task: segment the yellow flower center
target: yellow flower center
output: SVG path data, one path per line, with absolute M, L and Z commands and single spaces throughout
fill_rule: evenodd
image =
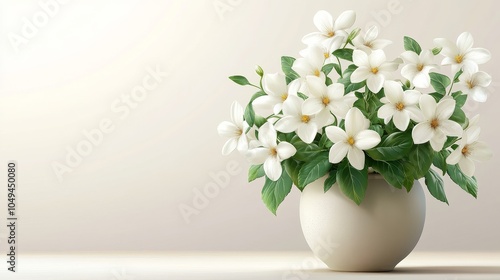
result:
M 325 106 L 329 104 L 330 103 L 330 99 L 327 97 L 323 97 L 322 100 L 322 102 Z
M 277 151 L 276 148 L 271 148 L 270 151 L 270 155 L 272 156 L 276 156 L 277 155 Z
M 470 153 L 468 146 L 469 145 L 465 145 L 462 149 L 461 152 L 463 155 L 467 157 Z
M 331 55 L 327 52 L 325 52 L 324 55 L 325 59 L 328 59 L 330 56 Z
M 308 123 L 310 121 L 310 117 L 306 115 L 302 115 L 301 117 L 301 121 L 304 123 Z
M 460 63 L 459 64 L 463 62 L 463 60 L 464 56 L 459 54 L 460 55 L 456 55 L 455 58 L 456 63 Z
M 367 47 L 371 49 L 373 46 L 371 41 L 367 41 L 369 42 L 366 42 L 363 44 Z
M 288 93 L 283 93 L 281 96 L 281 100 L 284 102 L 288 97 Z
M 430 124 L 431 126 L 431 128 L 436 129 L 439 125 L 439 123 L 438 118 L 437 120 L 436 118 L 432 120 Z
M 401 102 L 397 102 L 395 106 L 398 111 L 402 111 L 405 107 L 405 105 Z
M 335 32 L 333 31 L 329 31 L 327 34 L 328 37 L 333 37 L 335 34 Z
M 316 69 L 314 71 L 314 75 L 318 77 L 320 77 L 320 70 Z
M 371 67 L 371 71 L 373 74 L 377 74 L 379 71 L 379 69 L 377 67 L 373 67 L 372 69 Z
M 417 66 L 417 70 L 419 71 L 423 71 L 422 70 L 424 67 L 424 65 L 422 64 L 418 64 Z
M 242 129 L 238 129 L 237 134 L 236 132 L 237 136 L 241 136 L 243 134 L 243 130 Z
M 347 143 L 352 146 L 355 144 L 355 141 L 353 137 L 352 136 L 347 139 Z
M 472 81 L 470 80 L 469 79 L 466 83 L 467 87 L 470 89 L 474 88 L 474 85 Z

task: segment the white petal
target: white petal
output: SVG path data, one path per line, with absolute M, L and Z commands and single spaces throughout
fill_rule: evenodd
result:
M 486 89 L 485 88 L 476 86 L 472 89 L 471 89 L 469 93 L 474 101 L 479 102 L 486 102 L 486 101 L 488 97 L 488 93 Z
M 275 127 L 275 129 L 281 132 L 288 133 L 293 132 L 298 129 L 298 128 L 301 123 L 301 122 L 297 117 L 291 116 L 285 116 L 276 122 Z
M 415 64 L 406 64 L 401 70 L 401 75 L 405 78 L 410 81 L 413 81 L 413 79 L 419 72 Z
M 283 112 L 285 115 L 292 116 L 297 116 L 301 115 L 302 108 L 304 101 L 300 98 L 297 96 L 291 95 L 287 97 L 287 98 L 283 104 Z
M 281 95 L 288 92 L 287 89 L 286 81 L 285 76 L 281 73 L 276 73 L 272 74 L 268 74 L 264 75 L 263 80 L 263 87 L 266 93 L 276 96 L 281 97 Z
M 403 101 L 403 90 L 400 83 L 393 81 L 385 81 L 384 86 L 384 91 L 385 95 L 390 102 L 394 104 Z
M 383 50 L 373 50 L 371 54 L 368 56 L 369 64 L 371 67 L 378 67 L 381 65 L 385 62 L 387 61 L 386 56 Z
M 353 136 L 357 134 L 361 131 L 366 129 L 366 123 L 367 119 L 359 109 L 355 107 L 354 107 L 349 110 L 349 111 L 346 116 L 345 122 L 345 126 L 347 135 L 352 136 Z
M 315 116 L 315 119 L 314 119 L 318 126 L 318 128 L 321 128 L 327 125 L 331 125 L 335 120 L 333 116 L 327 108 L 326 108 L 322 110 Z
M 373 74 L 368 77 L 366 82 L 369 89 L 374 93 L 378 93 L 381 89 L 384 83 L 385 79 L 383 75 L 379 74 Z
M 344 95 L 344 85 L 340 83 L 333 83 L 327 87 L 327 94 L 330 99 L 341 99 Z
M 301 140 L 308 144 L 312 143 L 317 133 L 318 129 L 318 128 L 317 124 L 313 122 L 306 123 L 308 124 L 302 123 L 300 124 L 297 130 L 297 134 Z
M 414 90 L 405 90 L 403 96 L 405 97 L 403 98 L 405 106 L 417 105 L 420 99 L 421 95 L 422 94 L 418 91 Z
M 454 136 L 458 137 L 462 136 L 463 131 L 461 126 L 457 123 L 453 121 L 449 120 L 440 120 L 439 123 L 439 129 L 447 136 Z
M 490 60 L 491 56 L 490 52 L 487 50 L 483 48 L 474 48 L 470 50 L 465 54 L 464 59 L 473 61 L 474 62 L 478 64 L 482 64 Z
M 477 161 L 486 161 L 492 158 L 492 152 L 491 150 L 486 143 L 479 141 L 478 141 L 468 146 L 471 150 L 470 158 Z
M 413 85 L 418 88 L 428 88 L 430 85 L 430 75 L 427 73 L 423 71 L 419 71 L 414 77 L 412 81 L 413 81 Z
M 218 132 L 219 135 L 230 138 L 237 137 L 241 134 L 241 130 L 233 123 L 226 121 L 224 121 L 220 123 L 217 128 Z
M 425 119 L 430 120 L 435 117 L 436 109 L 437 105 L 435 100 L 432 96 L 428 95 L 422 95 L 419 102 L 420 108 L 425 118 Z
M 273 181 L 277 181 L 281 176 L 282 172 L 282 167 L 280 162 L 278 158 L 274 156 L 270 156 L 265 160 L 264 165 L 264 170 L 267 177 Z
M 335 20 L 334 25 L 334 29 L 337 30 L 342 30 L 346 29 L 350 27 L 354 24 L 356 17 L 356 15 L 354 11 L 350 10 L 346 11 L 345 11 L 339 15 L 339 17 Z
M 399 65 L 399 63 L 395 62 L 385 62 L 378 67 L 379 71 L 384 72 L 390 73 L 396 71 L 398 69 Z
M 405 109 L 405 111 L 407 111 L 411 120 L 413 120 L 417 122 L 421 122 L 424 121 L 424 116 L 421 110 L 419 109 L 415 106 L 406 106 Z
M 273 114 L 274 108 L 276 104 L 281 103 L 281 98 L 276 98 L 278 97 L 268 95 L 264 95 L 257 98 L 252 102 L 253 107 L 255 112 L 260 115 L 266 117 L 272 114 Z
M 350 147 L 350 145 L 343 141 L 335 143 L 330 149 L 329 154 L 329 161 L 332 163 L 338 163 L 343 160 L 346 156 Z
M 248 159 L 251 164 L 263 164 L 270 155 L 270 153 L 269 149 L 260 147 L 259 148 L 255 148 L 247 151 L 246 154 L 247 159 Z
M 325 106 L 320 98 L 308 98 L 304 103 L 302 107 L 303 113 L 306 115 L 313 115 L 318 113 L 325 108 Z
M 462 157 L 458 163 L 461 171 L 467 176 L 472 177 L 474 174 L 475 170 L 475 166 L 474 162 L 470 159 L 466 157 Z
M 327 88 L 324 82 L 324 79 L 321 78 L 316 76 L 307 76 L 306 81 L 310 96 L 319 97 L 323 97 L 325 94 L 326 96 Z
M 420 62 L 419 56 L 414 52 L 412 51 L 406 51 L 402 53 L 401 56 L 406 63 L 415 64 L 419 64 Z
M 326 127 L 325 131 L 328 138 L 334 143 L 346 141 L 347 137 L 348 139 L 347 135 L 344 130 L 343 131 L 340 127 L 334 126 L 328 126 L 330 127 Z
M 343 100 L 335 100 L 328 105 L 329 110 L 338 118 L 343 119 L 345 118 L 347 113 L 351 107 Z
M 280 142 L 276 148 L 277 154 L 280 159 L 283 160 L 287 159 L 293 156 L 296 152 L 296 148 L 291 144 L 287 142 Z
M 380 135 L 376 132 L 372 130 L 363 130 L 358 133 L 355 137 L 355 143 L 354 145 L 358 148 L 362 150 L 365 150 L 370 149 L 374 147 L 380 143 L 381 139 Z
M 473 45 L 473 39 L 472 35 L 468 32 L 462 32 L 457 39 L 457 46 L 460 53 L 464 53 L 470 49 Z
M 247 151 L 248 149 L 248 140 L 246 136 L 247 135 L 242 135 L 238 138 L 237 145 L 237 150 L 241 153 L 243 153 Z
M 222 149 L 222 154 L 224 155 L 228 155 L 233 151 L 234 151 L 237 146 L 237 142 L 238 142 L 236 138 L 232 138 L 228 140 L 227 140 Z
M 433 136 L 430 140 L 431 147 L 432 147 L 434 151 L 441 151 L 447 139 L 446 135 L 440 131 L 441 130 L 436 129 Z
M 433 40 L 435 41 L 434 42 L 438 47 L 442 47 L 442 49 L 441 54 L 448 57 L 453 57 L 459 53 L 457 46 L 454 43 L 447 39 L 441 38 L 437 38 Z
M 365 159 L 365 155 L 363 151 L 355 147 L 353 147 L 351 146 L 348 151 L 348 153 L 347 155 L 349 163 L 355 168 L 359 170 L 362 170 L 364 167 Z
M 409 124 L 410 118 L 409 114 L 405 111 L 404 110 L 402 111 L 396 111 L 393 116 L 393 120 L 394 124 L 399 130 L 404 131 L 406 130 Z
M 244 112 L 243 108 L 238 102 L 234 101 L 231 106 L 231 119 L 235 124 L 239 124 L 243 122 L 243 116 Z
M 392 117 L 396 111 L 394 105 L 390 104 L 386 104 L 382 106 L 381 106 L 378 111 L 377 114 L 378 117 L 382 119 L 391 118 L 393 118 Z
M 326 11 L 323 10 L 319 10 L 315 15 L 313 19 L 314 24 L 318 29 L 321 33 L 328 34 L 328 32 L 334 31 L 333 30 L 333 19 L 331 15 L 331 14 Z
M 380 49 L 382 49 L 389 45 L 393 43 L 392 41 L 384 39 L 378 39 L 371 41 L 370 46 L 371 44 L 371 49 L 375 50 Z
M 477 141 L 478 141 L 481 129 L 479 126 L 475 125 L 472 125 L 471 127 L 471 122 L 469 122 L 469 125 L 465 131 L 465 132 L 463 135 L 463 137 L 467 139 L 467 144 L 473 143 Z
M 303 58 L 299 58 L 295 60 L 291 68 L 296 72 L 302 77 L 306 77 L 308 75 L 312 75 L 313 73 L 312 67 L 307 59 Z
M 429 122 L 418 123 L 413 129 L 412 132 L 412 137 L 414 141 L 415 144 L 420 144 L 428 142 L 434 135 L 434 129 L 431 127 Z
M 353 53 L 353 63 L 359 67 L 362 66 L 368 67 L 370 66 L 369 63 L 368 56 L 364 51 L 358 50 L 354 50 Z
M 480 71 L 474 74 L 474 84 L 477 86 L 486 87 L 490 85 L 492 80 L 491 76 L 485 72 L 481 71 Z
M 276 147 L 277 134 L 276 131 L 272 125 L 268 122 L 266 123 L 260 127 L 259 132 L 259 140 L 263 145 L 265 147 L 269 148 Z
M 302 38 L 302 42 L 308 45 L 316 44 L 320 44 L 321 43 L 326 39 L 328 38 L 320 32 L 313 32 L 306 35 Z
M 463 156 L 462 152 L 461 151 L 463 147 L 462 145 L 461 145 L 450 154 L 446 159 L 446 163 L 452 165 L 454 165 L 458 163 Z
M 440 120 L 447 119 L 451 118 L 450 117 L 453 113 L 455 109 L 455 105 L 456 103 L 454 99 L 450 98 L 444 98 L 437 104 L 436 111 L 436 117 Z
M 352 83 L 357 83 L 361 82 L 365 80 L 372 75 L 371 71 L 366 67 L 359 67 L 351 74 L 350 79 Z
M 373 25 L 367 30 L 365 35 L 364 38 L 365 42 L 371 42 L 377 38 L 378 34 L 378 27 L 375 25 Z

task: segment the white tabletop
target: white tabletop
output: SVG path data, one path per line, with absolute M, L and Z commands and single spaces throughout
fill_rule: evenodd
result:
M 89 279 L 105 280 L 190 279 L 246 279 L 250 280 L 267 279 L 285 279 L 289 280 L 316 279 L 445 279 L 449 280 L 458 279 L 500 279 L 500 252 L 414 252 L 399 264 L 394 272 L 386 273 L 343 273 L 331 271 L 309 252 L 179 252 L 177 253 L 128 253 L 118 254 L 114 253 L 56 254 L 47 255 L 41 254 L 20 254 L 16 273 L 8 272 L 4 265 L 0 271 L 0 279 L 58 280 Z

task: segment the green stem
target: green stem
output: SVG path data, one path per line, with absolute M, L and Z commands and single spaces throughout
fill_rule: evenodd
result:
M 340 71 L 340 78 L 343 78 L 342 68 L 340 60 L 337 56 L 336 58 L 339 65 Z

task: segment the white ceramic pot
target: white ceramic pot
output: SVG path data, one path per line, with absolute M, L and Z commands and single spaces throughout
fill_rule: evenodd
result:
M 420 183 L 416 180 L 409 194 L 404 188 L 400 190 L 389 185 L 380 175 L 370 174 L 365 198 L 359 206 L 343 194 L 336 183 L 325 194 L 323 186 L 325 178 L 317 180 L 309 185 L 303 190 L 300 202 L 300 220 L 304 236 L 309 246 L 317 257 L 327 264 L 330 269 L 338 271 L 390 271 L 413 250 L 421 235 L 425 219 L 425 197 Z

